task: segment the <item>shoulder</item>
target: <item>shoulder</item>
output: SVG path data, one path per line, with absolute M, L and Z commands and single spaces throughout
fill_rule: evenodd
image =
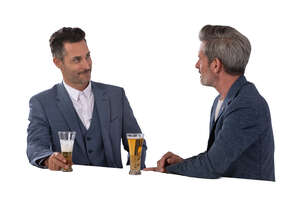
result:
M 50 100 L 51 102 L 51 99 L 55 99 L 55 98 L 57 94 L 57 86 L 60 84 L 57 84 L 52 87 L 53 88 L 48 89 L 36 94 L 30 98 L 30 101 L 37 101 L 35 100 L 42 102 L 46 102 Z
M 254 84 L 250 82 L 246 82 L 240 89 L 237 94 L 233 99 L 229 107 L 230 107 L 235 110 L 238 109 L 248 110 L 250 112 L 254 112 L 251 114 L 255 113 L 257 115 L 262 112 L 266 111 L 268 107 L 267 103 L 263 96 L 261 96 L 261 95 Z
M 92 80 L 92 88 L 96 90 L 100 90 L 105 93 L 110 95 L 111 94 L 122 94 L 124 91 L 125 90 L 121 87 L 113 85 L 107 84 L 97 82 L 93 82 Z
M 243 86 L 242 86 L 237 96 L 237 98 L 240 102 L 242 104 L 247 103 L 245 104 L 255 105 L 262 104 L 266 103 L 265 99 L 261 95 L 254 84 L 250 82 L 248 82 Z

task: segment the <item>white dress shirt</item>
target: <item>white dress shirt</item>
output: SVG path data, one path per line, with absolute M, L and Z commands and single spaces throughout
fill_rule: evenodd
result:
M 217 120 L 221 107 L 223 103 L 223 100 L 218 100 L 218 102 L 215 113 L 215 122 Z
M 63 83 L 72 101 L 74 107 L 79 117 L 86 129 L 88 129 L 90 125 L 92 118 L 94 103 L 94 96 L 91 87 L 91 81 L 88 85 L 83 91 L 78 90 L 73 88 L 68 85 L 63 81 Z

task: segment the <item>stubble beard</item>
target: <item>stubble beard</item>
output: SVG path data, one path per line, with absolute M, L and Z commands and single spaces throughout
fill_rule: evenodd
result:
M 200 79 L 201 84 L 204 86 L 214 87 L 214 82 L 213 78 L 210 78 L 209 80 L 208 76 L 204 77 L 205 76 L 201 76 Z

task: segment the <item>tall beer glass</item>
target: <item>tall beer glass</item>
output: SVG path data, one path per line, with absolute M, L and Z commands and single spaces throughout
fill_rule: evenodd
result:
M 144 139 L 144 135 L 141 133 L 127 133 L 127 138 L 129 146 L 130 162 L 130 170 L 129 174 L 132 175 L 140 175 L 141 173 L 140 168 L 141 170 L 141 159 L 142 147 Z
M 62 155 L 64 156 L 67 161 L 67 163 L 69 167 L 70 168 L 66 169 L 63 168 L 62 171 L 66 172 L 70 172 L 73 171 L 72 166 L 72 156 L 73 146 L 76 134 L 76 132 L 74 131 L 59 131 L 58 134 L 60 141 Z

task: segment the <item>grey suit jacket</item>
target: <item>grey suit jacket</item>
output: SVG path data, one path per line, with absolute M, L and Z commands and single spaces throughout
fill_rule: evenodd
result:
M 86 152 L 83 136 L 80 135 L 80 129 L 77 116 L 71 100 L 62 83 L 56 85 L 50 89 L 33 96 L 30 100 L 29 126 L 27 130 L 28 134 L 27 141 L 27 155 L 31 164 L 40 168 L 44 168 L 40 163 L 54 152 L 61 152 L 58 135 L 58 131 L 76 131 L 77 135 L 74 143 L 73 154 L 73 164 L 89 164 L 84 157 L 83 152 Z M 140 133 L 141 131 L 133 113 L 123 89 L 119 87 L 93 82 L 91 82 L 96 106 L 98 111 L 104 147 L 106 161 L 108 167 L 113 167 L 122 168 L 121 153 L 121 141 L 126 151 L 128 151 L 128 143 L 126 137 L 126 133 Z M 145 168 L 146 146 L 145 140 L 142 151 L 141 168 Z M 95 155 L 93 160 L 98 160 Z M 128 157 L 127 166 L 129 163 L 129 155 Z
M 274 162 L 274 142 L 273 135 L 270 112 L 266 101 L 258 92 L 253 83 L 249 83 L 242 74 L 232 86 L 223 102 L 219 115 L 216 121 L 214 119 L 217 103 L 220 96 L 217 96 L 213 104 L 210 123 L 210 134 L 207 151 L 193 157 L 186 159 L 182 162 L 167 167 L 167 172 L 188 176 L 206 178 L 231 177 L 275 181 Z

